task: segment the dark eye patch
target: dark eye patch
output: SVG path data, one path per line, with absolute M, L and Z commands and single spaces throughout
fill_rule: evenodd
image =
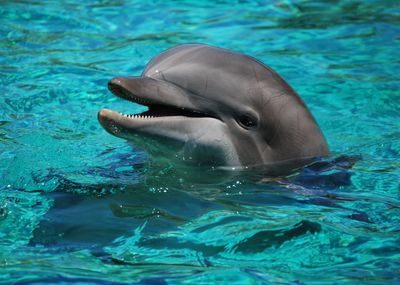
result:
M 256 126 L 257 126 L 257 119 L 253 116 L 249 114 L 242 114 L 238 119 L 239 124 L 243 127 L 249 129 L 247 128 L 252 128 Z

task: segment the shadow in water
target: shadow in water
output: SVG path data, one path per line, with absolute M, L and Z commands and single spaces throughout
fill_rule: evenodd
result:
M 245 214 L 249 206 L 293 206 L 310 205 L 341 209 L 352 212 L 348 218 L 363 222 L 370 222 L 366 214 L 340 205 L 340 195 L 327 194 L 326 189 L 333 189 L 351 185 L 351 168 L 358 158 L 340 157 L 335 159 L 317 161 L 300 169 L 297 173 L 287 177 L 278 177 L 259 180 L 261 173 L 230 173 L 227 178 L 221 179 L 220 175 L 214 175 L 220 178 L 220 184 L 196 184 L 200 179 L 196 178 L 196 183 L 189 181 L 186 174 L 185 181 L 177 183 L 179 174 L 166 172 L 155 180 L 150 179 L 155 172 L 145 171 L 149 178 L 131 185 L 109 184 L 82 184 L 58 177 L 59 184 L 55 191 L 45 194 L 53 199 L 53 206 L 37 227 L 31 240 L 31 245 L 40 244 L 62 250 L 91 249 L 93 254 L 107 260 L 103 248 L 113 243 L 117 238 L 132 235 L 135 229 L 148 222 L 141 235 L 154 238 L 141 238 L 140 245 L 154 248 L 167 246 L 173 248 L 186 247 L 203 252 L 204 256 L 215 254 L 225 250 L 225 248 L 192 243 L 174 238 L 156 238 L 161 234 L 175 230 L 193 220 L 211 211 L 224 210 Z M 303 220 L 282 230 L 263 230 L 237 244 L 235 250 L 239 252 L 259 252 L 267 248 L 280 245 L 286 241 L 309 233 L 313 234 L 321 231 L 321 224 L 311 221 Z M 252 219 L 244 216 L 224 219 L 200 226 L 192 231 L 195 234 L 242 219 Z M 240 181 L 240 188 L 228 189 L 227 185 L 231 185 L 233 181 Z M 239 191 L 241 195 L 231 195 Z M 167 187 L 170 181 L 173 187 Z
M 243 241 L 236 246 L 235 251 L 245 253 L 254 253 L 262 251 L 267 248 L 274 247 L 278 247 L 286 241 L 290 240 L 297 237 L 310 233 L 312 234 L 320 232 L 322 227 L 319 223 L 304 220 L 296 224 L 291 227 L 279 230 L 267 231 L 261 231 L 255 234 L 251 237 Z

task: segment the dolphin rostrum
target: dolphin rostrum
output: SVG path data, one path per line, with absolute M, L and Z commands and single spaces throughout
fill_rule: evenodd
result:
M 329 151 L 325 138 L 312 115 L 302 100 L 286 81 L 268 66 L 249 56 L 202 44 L 185 44 L 171 48 L 152 59 L 146 67 L 142 75 L 137 77 L 115 77 L 109 83 L 109 88 L 113 94 L 126 100 L 146 106 L 148 110 L 139 114 L 128 115 L 106 109 L 99 110 L 98 119 L 105 130 L 114 135 L 133 142 L 137 146 L 144 149 L 151 155 L 179 161 L 184 161 L 190 164 L 220 167 L 226 166 L 231 167 L 283 164 L 287 162 L 297 162 L 328 155 Z

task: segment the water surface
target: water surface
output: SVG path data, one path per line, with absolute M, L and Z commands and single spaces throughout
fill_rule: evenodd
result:
M 0 280 L 12 283 L 151 284 L 207 284 L 212 283 L 261 284 L 366 283 L 379 284 L 400 283 L 400 161 L 400 92 L 400 8 L 396 1 L 143 1 L 93 1 L 86 3 L 71 1 L 1 1 L 0 7 Z M 149 163 L 145 153 L 106 133 L 97 122 L 97 111 L 104 106 L 131 114 L 143 107 L 113 97 L 107 89 L 107 81 L 117 75 L 139 75 L 148 61 L 160 52 L 176 44 L 199 42 L 227 48 L 256 57 L 276 70 L 298 91 L 318 121 L 330 145 L 332 156 L 298 171 L 291 176 L 271 179 L 259 173 L 222 173 L 210 170 L 181 170 L 154 162 Z

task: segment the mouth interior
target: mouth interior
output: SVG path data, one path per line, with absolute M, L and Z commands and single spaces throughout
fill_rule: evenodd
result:
M 110 84 L 109 87 L 110 91 L 115 95 L 123 99 L 148 107 L 148 110 L 144 112 L 135 114 L 122 114 L 123 116 L 135 118 L 145 118 L 166 117 L 170 116 L 193 117 L 193 118 L 200 117 L 214 117 L 210 115 L 200 111 L 179 107 L 168 105 L 152 102 L 146 99 L 141 98 L 131 93 L 120 85 Z
M 153 105 L 149 105 L 141 104 L 146 106 L 150 109 L 146 111 L 139 114 L 135 114 L 133 115 L 140 116 L 161 117 L 174 116 L 195 117 L 209 117 L 209 116 L 203 113 L 197 111 L 185 109 L 186 108 L 181 108 L 170 106 L 157 104 Z

